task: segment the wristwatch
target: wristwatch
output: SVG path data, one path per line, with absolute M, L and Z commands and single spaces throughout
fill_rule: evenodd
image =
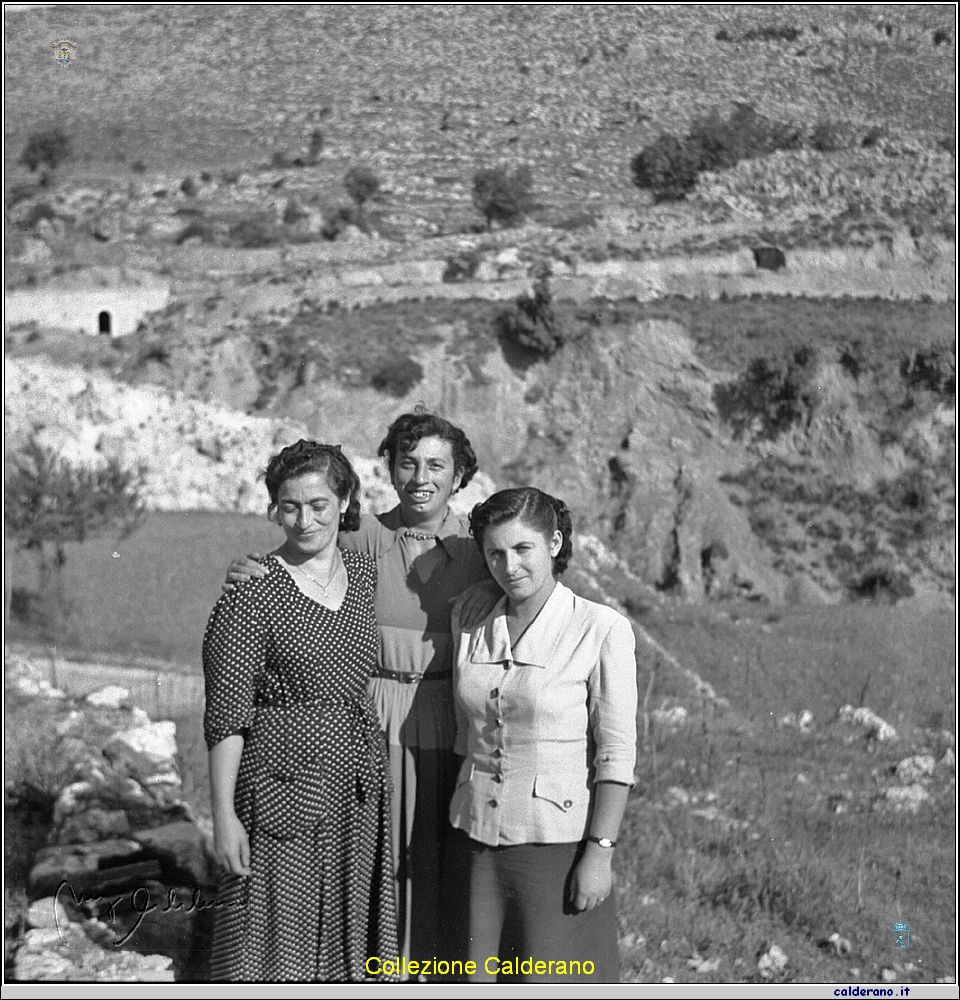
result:
M 587 839 L 588 841 L 596 844 L 602 848 L 611 849 L 616 846 L 616 841 L 606 837 L 597 837 L 590 835 Z

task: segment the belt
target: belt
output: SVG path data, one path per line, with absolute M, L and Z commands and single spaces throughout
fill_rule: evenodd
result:
M 452 670 L 442 671 L 434 671 L 426 673 L 420 672 L 405 672 L 395 671 L 384 668 L 378 668 L 372 676 L 391 680 L 406 684 L 416 684 L 422 681 L 445 680 L 451 678 L 453 674 Z

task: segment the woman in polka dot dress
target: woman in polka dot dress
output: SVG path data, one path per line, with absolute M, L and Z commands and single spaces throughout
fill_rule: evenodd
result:
M 390 802 L 384 738 L 366 685 L 377 666 L 378 637 L 374 612 L 376 565 L 369 555 L 337 549 L 338 530 L 355 530 L 359 523 L 359 481 L 340 449 L 302 440 L 271 459 L 266 472 L 270 516 L 282 528 L 286 541 L 266 559 L 267 575 L 224 594 L 213 610 L 202 646 L 206 688 L 205 736 L 209 747 L 215 848 L 228 873 L 219 901 L 211 964 L 213 979 L 241 981 L 365 981 L 367 958 L 397 954 L 393 861 L 390 843 Z

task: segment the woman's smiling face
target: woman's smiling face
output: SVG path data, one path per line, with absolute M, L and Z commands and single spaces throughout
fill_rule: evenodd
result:
M 330 486 L 326 473 L 311 472 L 285 480 L 280 486 L 277 494 L 276 518 L 287 538 L 287 546 L 291 554 L 309 558 L 323 551 L 336 542 L 341 514 L 346 510 L 348 500 L 338 498 Z
M 450 442 L 437 436 L 428 436 L 420 439 L 412 450 L 398 453 L 393 470 L 393 482 L 400 501 L 404 522 L 409 527 L 428 525 L 438 529 L 446 513 L 450 496 L 459 488 L 461 476 L 455 469 L 453 450 Z
M 540 603 L 548 597 L 556 582 L 553 572 L 553 558 L 560 551 L 562 536 L 558 530 L 548 539 L 541 531 L 516 518 L 502 524 L 486 528 L 483 535 L 483 553 L 492 576 L 514 606 L 528 602 Z

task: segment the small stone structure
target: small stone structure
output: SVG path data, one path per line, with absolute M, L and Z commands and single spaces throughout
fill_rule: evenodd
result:
M 35 323 L 42 328 L 77 330 L 90 335 L 124 336 L 133 333 L 142 319 L 149 313 L 163 309 L 170 299 L 169 285 L 156 280 L 140 282 L 109 283 L 101 287 L 72 287 L 55 284 L 12 291 L 6 296 L 5 319 L 7 326 Z

